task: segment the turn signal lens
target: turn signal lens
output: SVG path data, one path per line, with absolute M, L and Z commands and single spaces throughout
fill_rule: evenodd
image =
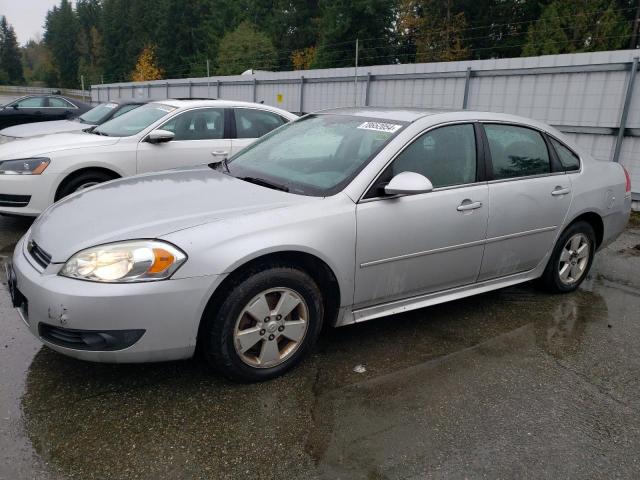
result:
M 168 251 L 164 249 L 160 248 L 154 248 L 153 251 L 154 257 L 154 261 L 150 268 L 147 272 L 157 274 L 163 272 L 175 263 L 175 257 Z
M 103 245 L 87 249 L 77 253 L 68 260 L 60 272 L 61 276 L 97 282 L 115 283 L 153 281 L 167 279 L 186 261 L 186 255 L 179 249 L 168 243 L 154 240 L 140 240 Z

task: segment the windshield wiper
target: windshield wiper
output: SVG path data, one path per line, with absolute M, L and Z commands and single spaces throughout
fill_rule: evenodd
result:
M 258 185 L 273 189 L 278 190 L 285 192 L 289 192 L 289 188 L 283 185 L 280 185 L 260 178 L 252 177 L 237 177 L 241 180 Z
M 109 136 L 109 135 L 96 129 L 92 129 L 94 130 L 90 130 L 90 133 L 103 136 Z

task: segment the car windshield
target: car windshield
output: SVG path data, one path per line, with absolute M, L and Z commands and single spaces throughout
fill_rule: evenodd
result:
M 100 135 L 119 137 L 123 137 L 135 135 L 168 114 L 173 111 L 176 107 L 158 103 L 151 103 L 135 109 L 106 122 L 91 132 Z
M 115 103 L 102 103 L 88 111 L 82 115 L 78 117 L 78 121 L 82 123 L 90 124 L 94 125 L 102 123 L 106 117 L 110 115 L 113 110 L 119 106 Z
M 229 174 L 235 177 L 270 187 L 305 195 L 322 196 L 331 195 L 341 190 L 404 126 L 404 122 L 390 121 L 343 115 L 319 114 L 307 116 L 297 121 L 285 125 L 265 136 L 230 159 L 227 165 Z

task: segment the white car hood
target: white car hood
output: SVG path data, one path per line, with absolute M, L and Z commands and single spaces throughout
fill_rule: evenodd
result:
M 36 220 L 31 229 L 31 238 L 51 256 L 54 263 L 63 263 L 73 254 L 88 247 L 123 240 L 159 237 L 179 230 L 227 218 L 280 208 L 321 199 L 317 197 L 310 197 L 292 194 L 256 185 L 225 175 L 206 166 L 140 175 L 109 182 L 65 198 L 48 209 Z
M 68 150 L 80 148 L 106 146 L 116 144 L 120 139 L 120 137 L 111 137 L 101 136 L 80 131 L 81 132 L 62 133 L 17 139 L 0 145 L 0 160 L 25 158 L 47 154 L 64 150 Z
M 48 121 L 23 124 L 10 127 L 0 130 L 0 135 L 3 135 L 16 138 L 32 137 L 34 136 L 65 132 L 80 131 L 92 127 L 93 125 L 77 121 L 63 120 L 57 120 L 53 121 Z

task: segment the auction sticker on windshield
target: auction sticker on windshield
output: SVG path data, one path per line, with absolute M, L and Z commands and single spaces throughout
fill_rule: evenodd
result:
M 374 122 L 364 122 L 356 128 L 376 131 L 383 132 L 393 133 L 402 128 L 402 125 L 392 124 L 388 123 Z

